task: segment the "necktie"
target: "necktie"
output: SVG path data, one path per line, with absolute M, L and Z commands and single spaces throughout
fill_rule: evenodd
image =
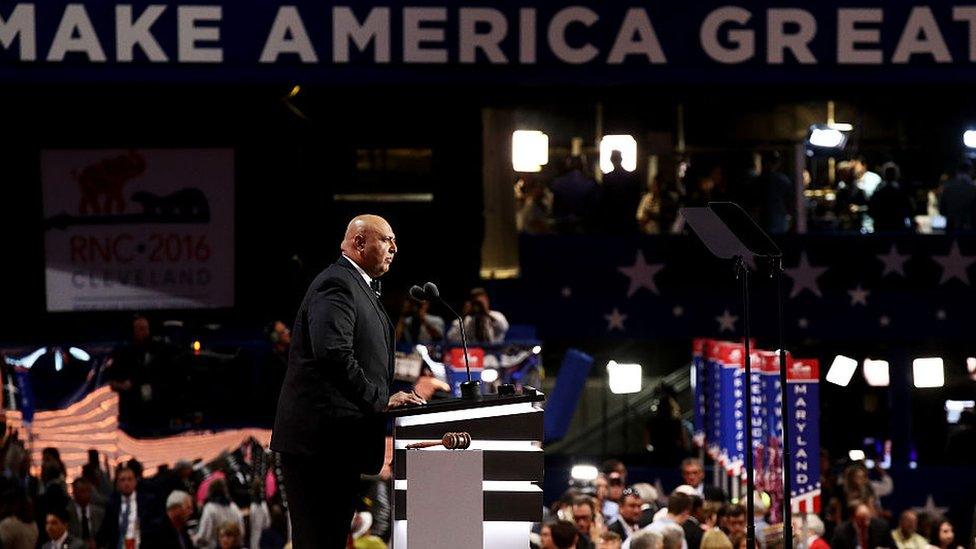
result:
M 130 505 L 129 498 L 125 497 L 123 501 L 122 516 L 119 528 L 118 549 L 125 549 L 125 541 L 128 530 L 130 516 Z
M 370 283 L 370 286 L 375 293 L 377 297 L 381 297 L 381 281 L 377 279 L 373 279 Z
M 81 531 L 83 540 L 87 540 L 91 539 L 91 533 L 89 521 L 88 510 L 88 506 L 82 508 L 81 525 L 82 529 Z

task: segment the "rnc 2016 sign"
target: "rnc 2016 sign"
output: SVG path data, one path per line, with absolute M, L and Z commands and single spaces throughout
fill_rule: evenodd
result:
M 789 5 L 755 2 L 735 4 L 706 1 L 671 4 L 527 2 L 390 4 L 372 1 L 349 4 L 307 1 L 288 3 L 251 0 L 192 3 L 34 2 L 0 0 L 0 74 L 4 79 L 35 80 L 82 77 L 73 69 L 86 67 L 85 79 L 154 78 L 198 80 L 252 79 L 262 81 L 296 78 L 326 82 L 411 81 L 415 82 L 504 80 L 516 82 L 574 81 L 583 84 L 599 84 L 601 77 L 621 81 L 692 81 L 717 77 L 707 70 L 724 67 L 762 79 L 857 80 L 873 67 L 899 68 L 883 73 L 888 80 L 929 73 L 949 80 L 969 77 L 949 69 L 976 64 L 976 4 L 916 4 L 902 0 L 849 3 L 824 2 Z M 193 71 L 190 65 L 213 65 L 217 71 Z M 490 69 L 486 71 L 443 70 L 468 66 Z
M 233 151 L 225 149 L 149 150 L 45 150 L 41 154 L 44 204 L 47 305 L 49 311 L 231 307 L 234 303 Z

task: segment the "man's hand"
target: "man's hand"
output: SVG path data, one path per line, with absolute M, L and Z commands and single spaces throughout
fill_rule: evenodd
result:
M 387 409 L 391 409 L 401 407 L 408 405 L 419 405 L 426 404 L 426 401 L 418 396 L 414 393 L 400 391 L 390 396 Z

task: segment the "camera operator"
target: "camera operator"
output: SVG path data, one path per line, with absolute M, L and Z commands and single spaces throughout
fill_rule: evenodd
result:
M 487 343 L 500 343 L 504 341 L 509 325 L 505 315 L 490 308 L 490 301 L 486 292 L 483 288 L 476 288 L 470 291 L 470 297 L 464 308 L 464 327 L 466 334 L 471 341 Z M 460 342 L 461 340 L 458 322 L 454 320 L 447 336 L 449 341 Z

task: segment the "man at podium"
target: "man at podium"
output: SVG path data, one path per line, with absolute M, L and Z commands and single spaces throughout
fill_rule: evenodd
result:
M 281 453 L 285 493 L 291 516 L 293 545 L 297 549 L 345 548 L 354 511 L 360 474 L 376 474 L 382 466 L 385 448 L 385 420 L 378 414 L 389 408 L 425 402 L 416 395 L 403 392 L 390 395 L 394 358 L 394 327 L 380 301 L 379 278 L 387 272 L 397 251 L 395 234 L 387 221 L 375 215 L 361 215 L 350 221 L 340 248 L 343 255 L 311 281 L 294 323 L 286 376 L 282 386 L 270 448 Z

